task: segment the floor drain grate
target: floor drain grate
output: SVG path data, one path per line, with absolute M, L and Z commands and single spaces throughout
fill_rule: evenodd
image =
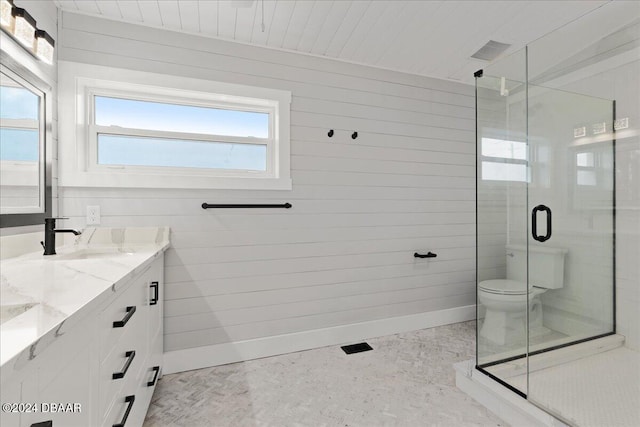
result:
M 346 354 L 350 354 L 363 352 L 373 350 L 373 349 L 368 343 L 364 342 L 363 343 L 359 343 L 340 347 Z

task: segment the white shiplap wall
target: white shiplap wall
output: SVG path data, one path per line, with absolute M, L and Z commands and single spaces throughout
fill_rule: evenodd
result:
M 83 227 L 86 205 L 101 205 L 103 226 L 169 225 L 172 230 L 172 246 L 166 258 L 165 352 L 222 344 L 472 305 L 475 301 L 474 87 L 444 81 L 140 26 L 64 12 L 61 21 L 60 59 L 71 61 L 287 90 L 292 92 L 291 117 L 292 191 L 265 191 L 60 188 L 61 215 L 70 217 L 73 226 Z M 199 205 L 203 202 L 292 202 L 291 210 L 202 210 Z M 435 260 L 414 260 L 414 251 L 438 253 Z M 333 138 L 326 137 L 329 129 L 337 131 Z M 351 132 L 358 131 L 358 140 L 351 140 Z

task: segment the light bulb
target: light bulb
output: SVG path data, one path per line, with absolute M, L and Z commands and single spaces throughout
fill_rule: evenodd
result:
M 4 28 L 10 28 L 14 18 L 13 18 L 12 14 L 13 4 L 12 0 L 0 0 L 0 25 Z
M 35 50 L 36 56 L 46 63 L 51 64 L 53 63 L 54 49 L 55 44 L 53 38 L 49 34 L 42 30 L 36 30 L 35 35 L 36 41 Z
M 13 33 L 18 41 L 30 49 L 33 49 L 35 39 L 36 23 L 35 19 L 28 14 L 25 9 L 13 7 L 12 16 L 15 18 L 14 29 Z

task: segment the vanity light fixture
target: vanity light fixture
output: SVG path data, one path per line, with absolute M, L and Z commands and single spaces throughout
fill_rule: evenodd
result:
M 12 10 L 14 7 L 13 0 L 0 0 L 0 26 L 3 28 L 10 29 L 14 20 L 12 14 Z
M 13 0 L 0 0 L 0 27 L 21 44 L 32 54 L 47 64 L 53 64 L 55 42 L 47 32 L 36 27 L 36 21 L 24 8 L 16 7 Z
M 35 35 L 36 42 L 35 47 L 35 52 L 37 57 L 48 64 L 52 64 L 53 62 L 54 47 L 55 43 L 53 39 L 46 31 L 42 30 L 36 30 Z
M 36 22 L 34 18 L 23 8 L 13 7 L 12 14 L 15 20 L 13 27 L 13 34 L 17 40 L 29 49 L 33 49 L 35 40 Z

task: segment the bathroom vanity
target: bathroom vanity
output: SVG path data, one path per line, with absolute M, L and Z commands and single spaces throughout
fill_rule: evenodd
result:
M 163 278 L 164 252 L 169 244 L 169 229 L 162 227 L 147 228 L 111 228 L 88 229 L 71 244 L 58 249 L 58 255 L 43 256 L 41 252 L 28 254 L 1 261 L 2 278 L 0 298 L 1 321 L 0 330 L 0 373 L 2 404 L 0 424 L 4 426 L 142 426 L 156 383 L 162 372 L 163 334 Z

